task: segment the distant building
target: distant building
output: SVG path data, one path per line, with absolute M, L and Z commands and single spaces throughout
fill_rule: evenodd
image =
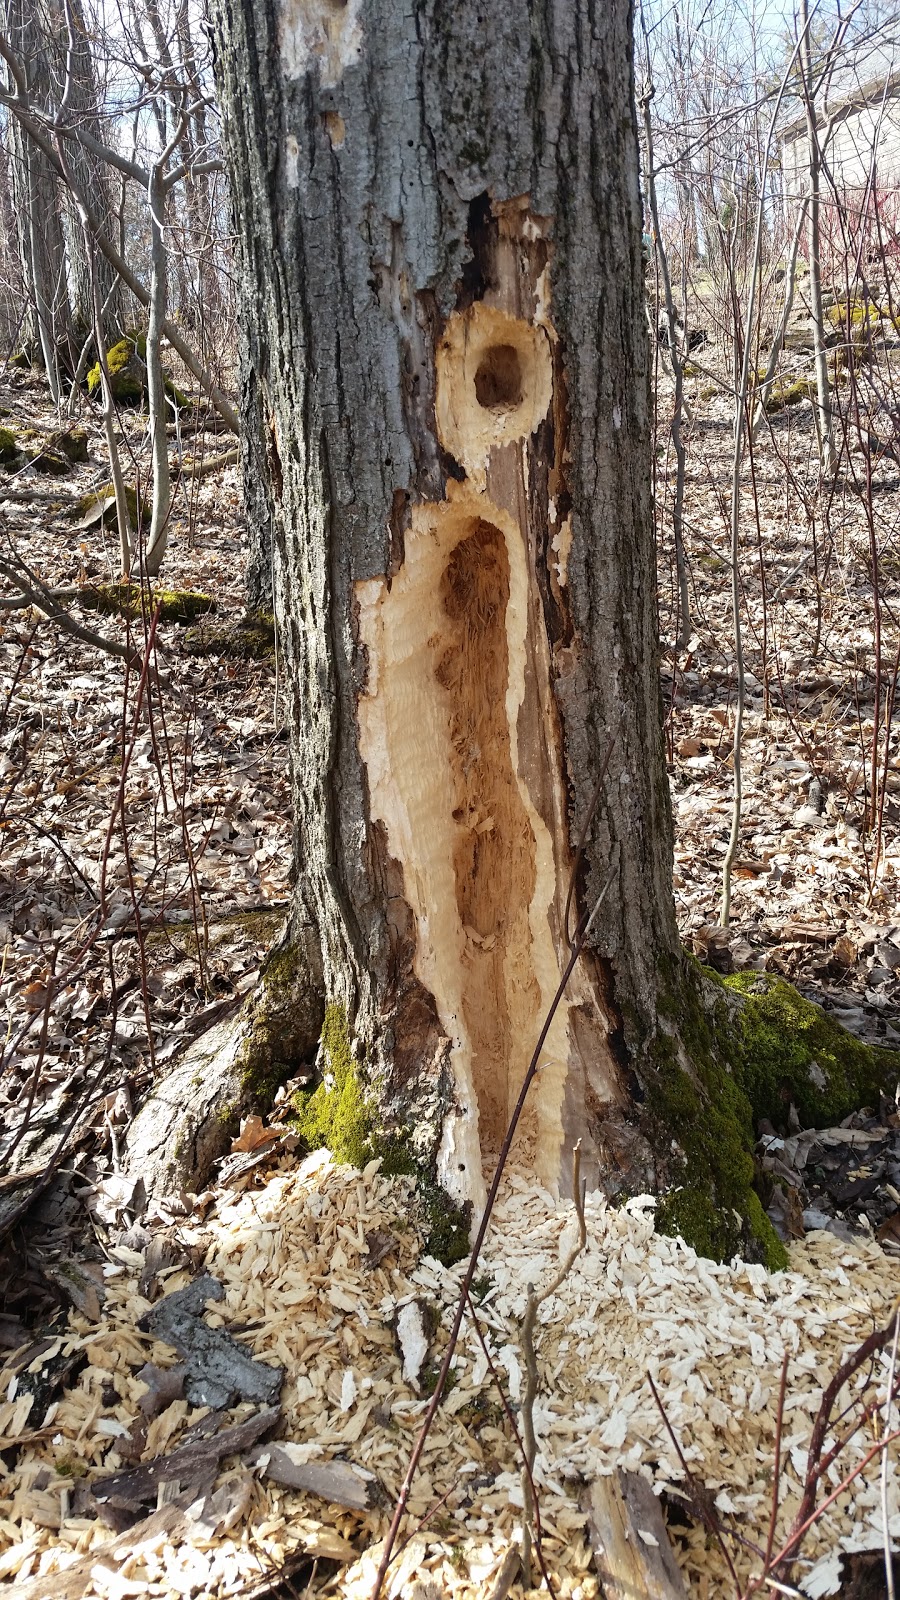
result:
M 851 201 L 856 195 L 861 201 L 874 176 L 873 188 L 880 204 L 894 220 L 898 215 L 897 201 L 900 194 L 900 28 L 895 38 L 888 38 L 883 30 L 876 39 L 848 51 L 816 95 L 816 119 L 825 168 L 838 195 Z M 805 112 L 799 107 L 781 131 L 781 161 L 786 199 L 797 199 L 806 191 L 808 177 L 808 148 Z M 827 200 L 830 184 L 823 173 L 822 196 Z

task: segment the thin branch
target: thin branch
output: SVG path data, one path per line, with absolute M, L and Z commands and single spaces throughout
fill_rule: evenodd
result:
M 464 1315 L 467 1295 L 471 1287 L 513 1141 L 533 1082 L 538 1070 L 542 1051 L 569 981 L 598 912 L 614 880 L 618 867 L 614 861 L 605 883 L 590 913 L 585 913 L 577 931 L 571 953 L 548 1011 L 526 1073 L 503 1141 L 461 1287 L 456 1311 L 447 1346 L 429 1406 L 422 1423 L 398 1497 L 376 1576 L 371 1600 L 378 1600 L 392 1556 L 420 1460 L 444 1393 L 451 1362 L 455 1352 Z M 599 802 L 599 786 L 593 804 Z
M 569 1250 L 556 1276 L 541 1292 L 535 1292 L 531 1286 L 521 1329 L 521 1340 L 526 1363 L 527 1379 L 522 1405 L 525 1466 L 523 1474 L 523 1490 L 524 1510 L 521 1561 L 524 1585 L 530 1588 L 531 1574 L 531 1525 L 536 1509 L 536 1500 L 533 1472 L 537 1449 L 534 1427 L 534 1405 L 538 1390 L 539 1376 L 534 1340 L 535 1325 L 540 1306 L 557 1292 L 567 1277 L 574 1263 L 585 1247 L 587 1238 L 580 1168 L 581 1160 L 581 1142 L 579 1138 L 573 1150 L 573 1193 L 579 1228 L 578 1237 Z
M 41 611 L 63 631 L 96 649 L 124 660 L 131 666 L 140 667 L 141 656 L 129 646 L 100 634 L 74 619 L 68 611 L 58 605 L 54 592 L 43 584 L 18 558 L 13 564 L 0 556 L 0 575 L 15 586 L 19 592 L 12 604 L 17 607 L 33 607 Z

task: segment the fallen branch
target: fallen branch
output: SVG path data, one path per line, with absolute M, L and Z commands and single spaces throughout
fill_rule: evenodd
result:
M 239 448 L 235 447 L 225 453 L 183 466 L 175 470 L 173 474 L 174 481 L 178 481 L 185 478 L 201 478 L 234 464 L 239 460 L 240 454 Z
M 139 668 L 142 663 L 142 656 L 129 646 L 100 634 L 74 619 L 66 609 L 60 607 L 53 592 L 17 558 L 13 563 L 0 557 L 0 575 L 17 587 L 19 594 L 15 598 L 15 608 L 34 608 L 41 611 L 63 631 L 94 648 L 123 660 L 131 667 Z

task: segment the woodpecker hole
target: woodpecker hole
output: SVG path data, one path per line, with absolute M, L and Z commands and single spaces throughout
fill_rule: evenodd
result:
M 523 376 L 519 353 L 513 345 L 504 343 L 490 347 L 483 356 L 475 374 L 474 383 L 476 398 L 483 409 L 494 411 L 513 409 L 522 403 L 524 396 Z

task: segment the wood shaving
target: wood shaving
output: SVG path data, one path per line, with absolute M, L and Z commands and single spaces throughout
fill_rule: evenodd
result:
M 7 1461 L 0 1531 L 0 1576 L 19 1581 L 54 1575 L 88 1555 L 97 1558 L 81 1592 L 87 1597 L 130 1592 L 165 1597 L 236 1595 L 267 1566 L 337 1538 L 345 1565 L 328 1592 L 360 1600 L 371 1592 L 380 1546 L 428 1399 L 404 1380 L 395 1330 L 399 1309 L 416 1301 L 430 1307 L 437 1329 L 430 1356 L 439 1360 L 463 1273 L 420 1253 L 411 1180 L 335 1166 L 322 1152 L 298 1165 L 284 1156 L 263 1187 L 221 1191 L 205 1219 L 206 1269 L 225 1285 L 221 1316 L 256 1358 L 285 1367 L 278 1459 L 330 1469 L 338 1481 L 363 1483 L 368 1509 L 346 1509 L 266 1476 L 267 1445 L 249 1479 L 246 1462 L 223 1461 L 214 1492 L 239 1479 L 240 1489 L 220 1498 L 221 1522 L 198 1519 L 174 1541 L 141 1542 L 117 1568 L 133 1588 L 118 1588 L 100 1554 L 110 1535 L 87 1508 L 86 1486 L 124 1465 L 122 1436 L 141 1415 L 141 1368 L 175 1366 L 175 1351 L 135 1328 L 146 1309 L 135 1266 L 110 1279 L 98 1324 L 73 1307 L 60 1349 L 87 1357 L 76 1385 L 54 1402 L 50 1432 L 14 1388 L 14 1353 L 0 1377 L 0 1445 L 39 1428 Z M 580 1500 L 585 1484 L 620 1467 L 647 1475 L 656 1490 L 684 1488 L 683 1474 L 651 1397 L 646 1374 L 652 1374 L 691 1470 L 746 1537 L 765 1540 L 778 1382 L 783 1353 L 790 1358 L 780 1521 L 786 1527 L 798 1503 L 811 1425 L 823 1387 L 845 1354 L 890 1314 L 896 1272 L 877 1244 L 814 1233 L 792 1247 L 790 1271 L 774 1275 L 742 1261 L 720 1267 L 653 1229 L 653 1202 L 644 1196 L 615 1211 L 595 1194 L 586 1200 L 587 1246 L 558 1292 L 542 1305 L 535 1339 L 542 1382 L 535 1407 L 536 1463 L 547 1560 L 564 1600 L 591 1600 L 598 1593 Z M 452 1368 L 452 1384 L 426 1447 L 410 1501 L 410 1530 L 433 1513 L 392 1567 L 386 1594 L 412 1594 L 411 1575 L 452 1597 L 486 1596 L 495 1585 L 521 1522 L 521 1467 L 469 1317 Z M 521 1366 L 518 1332 L 529 1286 L 551 1281 L 572 1230 L 573 1208 L 514 1170 L 504 1182 L 483 1260 L 477 1311 L 492 1354 L 514 1397 Z M 879 1548 L 881 1533 L 877 1459 L 808 1539 L 800 1574 L 844 1551 Z M 690 1593 L 727 1593 L 721 1558 L 701 1528 L 679 1529 L 675 1547 Z M 143 1458 L 176 1449 L 205 1413 L 176 1398 L 149 1425 Z M 368 1240 L 375 1229 L 396 1242 L 390 1255 L 373 1268 Z M 849 1468 L 873 1441 L 863 1429 L 846 1449 Z M 896 1470 L 890 1465 L 892 1532 L 900 1536 Z M 224 1415 L 221 1426 L 235 1425 L 251 1414 L 245 1404 Z

